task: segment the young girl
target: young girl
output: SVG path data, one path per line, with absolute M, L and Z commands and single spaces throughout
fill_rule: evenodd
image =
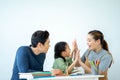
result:
M 104 77 L 99 79 L 100 80 L 109 80 L 107 79 L 107 75 L 108 67 L 109 69 L 113 60 L 112 55 L 109 51 L 107 43 L 104 39 L 104 35 L 102 34 L 103 33 L 97 30 L 92 30 L 94 31 L 90 31 L 88 34 L 87 39 L 87 44 L 89 48 L 82 57 L 83 58 L 79 59 L 79 64 L 84 68 L 85 72 L 86 73 L 99 74 L 104 75 Z
M 64 74 L 68 74 L 67 75 L 71 73 L 77 62 L 79 58 L 79 51 L 77 51 L 75 57 L 75 59 L 72 63 L 72 58 L 74 54 L 76 47 L 75 48 L 75 43 L 73 44 L 74 46 L 73 45 L 74 49 L 73 47 L 72 52 L 70 55 L 70 50 L 69 45 L 65 42 L 59 42 L 55 45 L 54 50 L 55 54 L 54 55 L 55 60 L 53 65 L 53 69 L 58 69 L 62 70 L 63 75 Z

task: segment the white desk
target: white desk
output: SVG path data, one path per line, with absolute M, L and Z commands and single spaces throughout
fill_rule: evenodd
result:
M 50 77 L 44 78 L 46 77 L 42 78 L 38 78 L 32 79 L 26 79 L 29 80 L 99 80 L 99 77 L 105 77 L 102 75 L 91 75 L 85 74 L 87 75 L 83 75 L 73 76 L 64 76 L 54 77 Z

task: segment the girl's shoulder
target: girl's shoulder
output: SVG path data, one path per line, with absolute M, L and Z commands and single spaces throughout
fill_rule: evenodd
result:
M 57 62 L 64 61 L 62 58 L 56 58 L 55 61 Z
M 57 65 L 65 64 L 64 60 L 61 58 L 56 58 L 54 62 L 54 67 Z

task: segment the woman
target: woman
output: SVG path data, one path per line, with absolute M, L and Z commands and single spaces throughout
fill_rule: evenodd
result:
M 89 48 L 84 54 L 80 60 L 79 58 L 79 64 L 84 68 L 85 72 L 85 73 L 89 73 L 96 74 L 104 75 L 104 77 L 99 79 L 100 80 L 108 80 L 107 75 L 108 68 L 110 68 L 111 64 L 113 61 L 113 59 L 111 53 L 109 51 L 107 43 L 104 39 L 104 37 L 103 33 L 97 30 L 92 30 L 94 31 L 90 31 L 88 34 L 87 39 L 87 44 Z
M 77 43 L 72 44 L 74 45 L 74 47 L 71 52 L 69 46 L 66 42 L 59 42 L 55 45 L 54 49 L 55 55 L 54 53 L 55 60 L 53 65 L 53 69 L 60 69 L 61 70 L 63 74 L 67 75 L 71 73 L 77 62 L 79 58 L 79 51 L 76 52 L 75 60 L 72 62 L 72 58 L 75 50 L 76 49 L 75 44 Z M 72 52 L 71 54 L 69 53 Z

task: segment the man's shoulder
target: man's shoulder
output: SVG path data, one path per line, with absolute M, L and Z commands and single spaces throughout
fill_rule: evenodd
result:
M 21 46 L 17 49 L 20 50 L 26 50 L 31 48 L 28 46 Z
M 30 49 L 30 47 L 28 46 L 20 46 L 17 51 L 17 54 L 21 55 L 22 54 L 26 54 Z
M 19 49 L 30 48 L 29 46 L 20 46 Z

